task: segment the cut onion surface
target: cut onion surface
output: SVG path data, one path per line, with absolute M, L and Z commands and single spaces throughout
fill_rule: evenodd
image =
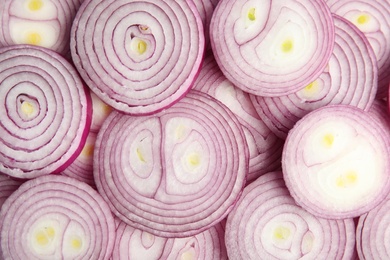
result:
M 232 83 L 246 92 L 262 96 L 279 96 L 295 92 L 316 79 L 326 67 L 332 53 L 334 42 L 334 22 L 329 8 L 323 0 L 315 0 L 287 1 L 279 0 L 269 1 L 241 0 L 235 1 L 221 0 L 214 11 L 210 26 L 210 41 L 216 59 L 222 71 Z
M 259 117 L 250 99 L 249 95 L 233 85 L 223 74 L 219 68 L 211 52 L 207 52 L 207 55 L 204 60 L 201 71 L 194 84 L 193 89 L 207 93 L 223 103 L 236 115 L 243 128 L 249 149 L 250 156 L 248 181 L 252 181 L 264 173 L 275 170 L 280 168 L 280 160 L 284 142 L 275 135 L 270 130 Z
M 282 166 L 286 183 L 292 195 L 298 204 L 313 214 L 319 216 L 336 219 L 357 217 L 367 212 L 379 204 L 386 196 L 390 188 L 389 143 L 390 139 L 386 127 L 369 113 L 355 107 L 346 105 L 332 105 L 317 109 L 302 118 L 288 134 L 282 155 Z
M 354 25 L 344 18 L 334 15 L 335 31 L 335 46 L 327 67 L 318 78 L 303 88 L 292 94 L 278 97 L 264 97 L 252 95 L 250 96 L 259 115 L 273 132 L 279 137 L 285 139 L 289 131 L 295 124 L 300 119 L 308 113 L 320 107 L 331 104 L 346 104 L 355 106 L 365 110 L 369 109 L 374 99 L 377 92 L 378 73 L 376 57 L 369 43 L 363 33 Z
M 160 237 L 186 237 L 196 235 L 216 224 L 228 214 L 241 193 L 248 172 L 249 154 L 243 131 L 236 117 L 227 107 L 207 94 L 193 90 L 173 106 L 155 115 L 140 117 L 131 116 L 115 111 L 110 114 L 100 130 L 95 144 L 94 159 L 94 171 L 95 181 L 98 190 L 109 204 L 114 214 L 123 221 L 134 227 Z
M 6 174 L 0 173 L 0 209 L 4 203 L 4 202 L 12 193 L 18 189 L 21 184 L 23 184 L 24 181 L 23 180 L 19 180 L 12 178 Z
M 0 115 L 0 171 L 14 177 L 27 179 L 52 173 L 59 173 L 71 163 L 79 154 L 84 144 L 90 128 L 91 116 L 91 98 L 88 90 L 83 84 L 77 72 L 67 60 L 55 52 L 45 48 L 26 45 L 16 45 L 0 49 L 0 104 L 2 113 Z
M 245 188 L 242 195 L 227 219 L 225 234 L 225 241 L 229 259 L 345 259 L 353 259 L 355 246 L 355 227 L 353 219 L 337 220 L 332 220 L 317 217 L 309 213 L 297 205 L 286 187 L 281 172 L 271 172 L 261 176 Z
M 46 175 L 27 181 L 5 201 L 0 212 L 1 236 L 1 247 L 2 259 L 110 259 L 115 240 L 115 225 L 114 218 L 107 204 L 97 192 L 86 184 L 65 176 L 57 175 Z
M 379 76 L 379 80 L 377 96 L 379 98 L 387 97 L 388 93 L 388 88 L 390 80 L 390 3 L 386 0 L 377 0 L 373 1 L 369 0 L 325 0 L 330 8 L 331 12 L 341 16 L 349 20 L 361 30 L 367 38 L 373 49 L 378 62 Z
M 201 65 L 205 47 L 204 30 L 200 16 L 193 2 L 189 0 L 178 1 L 172 0 L 149 0 L 137 1 L 115 0 L 86 0 L 80 8 L 74 21 L 71 34 L 71 49 L 73 60 L 82 77 L 91 89 L 107 104 L 120 111 L 134 115 L 145 115 L 155 113 L 175 103 L 189 91 Z

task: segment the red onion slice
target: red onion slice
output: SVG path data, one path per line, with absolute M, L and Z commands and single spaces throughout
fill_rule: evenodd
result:
M 389 161 L 389 135 L 382 124 L 369 113 L 355 107 L 344 105 L 334 105 L 320 108 L 303 117 L 289 133 L 286 140 L 282 157 L 282 166 L 286 183 L 292 195 L 298 204 L 313 214 L 319 216 L 336 219 L 357 217 L 367 212 L 379 204 L 386 196 L 390 188 Z
M 237 1 L 221 0 L 214 11 L 210 27 L 210 35 L 211 45 L 216 59 L 222 71 L 232 83 L 246 92 L 263 96 L 276 96 L 285 95 L 296 91 L 316 79 L 326 67 L 333 49 L 334 39 L 334 26 L 332 17 L 328 7 L 323 0 L 285 1 L 281 0 L 273 1 L 247 1 L 241 0 Z
M 201 19 L 192 1 L 158 0 L 128 1 L 124 0 L 89 0 L 84 2 L 75 19 L 71 35 L 71 49 L 73 59 L 78 70 L 85 81 L 94 92 L 106 103 L 116 109 L 126 113 L 137 115 L 151 114 L 170 106 L 184 96 L 189 90 L 196 76 L 202 60 L 204 49 L 204 34 Z
M 23 184 L 24 181 L 11 178 L 7 175 L 2 173 L 0 173 L 0 209 L 4 203 L 4 202 L 12 193 L 18 189 L 21 184 Z
M 378 73 L 376 57 L 369 43 L 363 33 L 349 21 L 334 14 L 335 32 L 336 36 L 334 49 L 326 70 L 315 80 L 305 87 L 292 94 L 279 97 L 264 97 L 251 95 L 252 100 L 258 113 L 270 129 L 279 137 L 285 139 L 289 131 L 295 124 L 300 119 L 308 113 L 320 107 L 331 104 L 343 104 L 352 105 L 360 108 L 366 110 L 370 107 L 375 97 L 377 90 Z
M 130 116 L 116 111 L 111 113 L 104 123 L 99 133 L 95 144 L 94 161 L 94 170 L 95 180 L 98 190 L 109 204 L 114 214 L 129 225 L 161 237 L 183 237 L 195 235 L 211 227 L 225 217 L 240 194 L 245 182 L 245 178 L 248 172 L 248 150 L 242 129 L 233 113 L 222 104 L 210 96 L 200 92 L 193 90 L 173 106 L 153 116 L 139 117 Z
M 115 239 L 115 226 L 114 219 L 106 203 L 97 192 L 87 185 L 72 178 L 59 175 L 47 175 L 26 182 L 6 200 L 0 212 L 2 259 L 109 259 L 112 252 Z
M 297 205 L 289 193 L 283 181 L 283 176 L 281 172 L 271 172 L 261 176 L 245 188 L 242 195 L 227 219 L 225 234 L 225 241 L 229 259 L 337 259 L 352 259 L 355 245 L 355 228 L 353 219 L 339 220 L 331 220 L 315 217 Z
M 91 102 L 89 92 L 83 85 L 76 70 L 62 57 L 49 49 L 24 45 L 16 45 L 0 49 L 0 110 L 5 112 L 0 114 L 0 172 L 19 178 L 32 178 L 47 174 L 60 172 L 70 164 L 79 154 L 83 146 L 90 127 L 91 117 Z

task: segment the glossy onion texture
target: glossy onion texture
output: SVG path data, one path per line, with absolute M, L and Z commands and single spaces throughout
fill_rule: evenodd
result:
M 134 115 L 141 115 L 152 114 L 170 106 L 181 98 L 188 92 L 201 64 L 205 46 L 204 31 L 201 19 L 195 6 L 191 1 L 159 0 L 129 1 L 123 0 L 87 0 L 80 8 L 74 21 L 71 36 L 71 50 L 73 60 L 82 77 L 91 89 L 107 104 L 120 111 Z
M 244 134 L 234 114 L 223 105 L 208 95 L 193 90 L 172 107 L 156 115 L 144 117 L 136 117 L 123 114 L 116 111 L 112 112 L 103 125 L 96 139 L 94 157 L 94 170 L 95 180 L 98 190 L 109 204 L 114 214 L 127 224 L 155 235 L 165 237 L 182 237 L 195 235 L 209 228 L 223 219 L 230 211 L 233 204 L 237 199 L 245 183 L 245 179 L 248 172 L 249 156 Z
M 0 112 L 0 171 L 14 177 L 28 179 L 47 174 L 59 172 L 71 163 L 79 154 L 83 146 L 90 127 L 91 117 L 91 100 L 89 92 L 84 86 L 76 70 L 63 57 L 48 49 L 24 45 L 16 45 L 0 49 Z

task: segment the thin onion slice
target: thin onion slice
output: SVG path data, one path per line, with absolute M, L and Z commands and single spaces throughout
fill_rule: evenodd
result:
M 107 204 L 96 191 L 86 184 L 65 176 L 57 175 L 46 175 L 26 182 L 6 200 L 0 212 L 1 236 L 1 247 L 2 259 L 109 259 L 113 249 L 115 238 L 115 224 L 113 216 Z
M 91 118 L 91 98 L 88 90 L 83 84 L 74 67 L 64 58 L 55 52 L 45 48 L 26 45 L 16 45 L 0 49 L 0 108 L 1 112 L 0 117 L 0 171 L 14 177 L 27 179 L 52 173 L 59 173 L 71 163 L 79 154 L 84 144 L 90 128 Z
M 229 259 L 267 259 L 350 259 L 354 256 L 355 240 L 355 227 L 353 219 L 337 220 L 330 220 L 316 217 L 298 206 L 290 195 L 285 185 L 282 172 L 271 172 L 261 176 L 245 188 L 242 195 L 227 219 L 225 234 L 225 241 Z
M 135 117 L 115 111 L 106 119 L 97 137 L 94 154 L 94 171 L 95 181 L 98 190 L 109 204 L 114 214 L 123 221 L 134 227 L 162 237 L 185 237 L 198 234 L 216 224 L 226 216 L 239 196 L 244 185 L 248 170 L 249 159 L 248 150 L 242 129 L 233 113 L 222 104 L 207 94 L 192 90 L 186 96 L 173 106 L 162 112 L 151 116 Z
M 2 173 L 0 173 L 0 208 L 1 208 L 5 201 L 12 193 L 18 189 L 21 184 L 23 184 L 24 181 L 22 180 L 14 179 L 7 175 Z
M 282 166 L 286 183 L 292 195 L 298 204 L 313 214 L 319 216 L 336 219 L 357 217 L 367 212 L 379 204 L 386 196 L 390 188 L 390 163 L 388 159 L 390 155 L 389 134 L 384 126 L 369 113 L 358 108 L 346 105 L 333 105 L 317 109 L 302 118 L 288 134 L 284 148 L 282 159 Z
M 115 0 L 87 0 L 82 5 L 74 21 L 71 36 L 71 49 L 73 61 L 85 82 L 105 103 L 120 111 L 135 115 L 143 115 L 155 113 L 175 103 L 188 92 L 196 76 L 202 60 L 205 46 L 202 21 L 196 8 L 190 0 L 177 1 L 173 0 L 149 0 L 137 1 Z
M 216 59 L 222 71 L 231 82 L 244 91 L 255 95 L 266 96 L 276 96 L 285 95 L 296 91 L 316 79 L 325 68 L 330 58 L 334 43 L 334 22 L 329 8 L 323 0 L 285 1 L 281 0 L 271 1 L 241 0 L 235 1 L 221 0 L 214 11 L 210 26 L 210 35 L 211 45 Z

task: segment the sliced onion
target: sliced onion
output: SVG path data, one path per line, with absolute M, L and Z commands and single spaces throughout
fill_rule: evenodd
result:
M 91 95 L 92 101 L 92 118 L 90 131 L 96 133 L 99 131 L 104 121 L 112 111 L 113 109 L 112 107 L 106 104 L 98 97 L 92 91 Z
M 109 259 L 112 252 L 115 239 L 115 223 L 108 206 L 98 193 L 89 186 L 72 178 L 59 175 L 47 175 L 26 182 L 6 200 L 0 212 L 2 259 Z
M 114 214 L 129 225 L 157 236 L 166 237 L 185 237 L 198 234 L 216 224 L 228 214 L 245 184 L 249 161 L 248 150 L 242 129 L 233 113 L 222 104 L 210 96 L 192 89 L 186 96 L 173 106 L 153 116 L 137 117 L 131 116 L 115 111 L 107 118 L 99 132 L 95 145 L 94 160 L 94 170 L 95 180 L 98 190 L 109 204 Z
M 52 173 L 59 173 L 71 163 L 79 154 L 84 144 L 90 127 L 91 117 L 91 99 L 88 91 L 84 86 L 75 69 L 60 55 L 48 49 L 24 45 L 16 45 L 0 49 L 0 110 L 4 112 L 0 114 L 0 172 L 19 178 L 31 178 Z
M 371 47 L 363 33 L 349 21 L 334 14 L 335 32 L 335 46 L 327 67 L 323 73 L 315 80 L 303 88 L 292 94 L 279 97 L 264 97 L 251 95 L 252 100 L 258 113 L 270 129 L 279 137 L 285 139 L 289 130 L 294 126 L 296 122 L 309 112 L 326 105 L 333 104 L 343 104 L 352 105 L 368 111 L 374 99 L 377 91 L 378 74 L 376 57 Z
M 19 187 L 24 181 L 11 178 L 7 175 L 2 173 L 0 173 L 0 209 L 4 203 L 5 200 L 15 191 L 19 188 Z
M 82 77 L 89 86 L 105 103 L 122 112 L 137 115 L 151 114 L 170 106 L 184 96 L 189 90 L 196 76 L 202 60 L 205 45 L 203 27 L 199 14 L 191 1 L 159 0 L 128 1 L 123 0 L 89 0 L 82 5 L 74 21 L 71 36 L 71 46 L 72 56 L 76 66 Z
M 367 212 L 379 204 L 386 196 L 390 188 L 389 134 L 386 130 L 385 126 L 371 116 L 371 114 L 358 108 L 346 105 L 333 105 L 317 109 L 302 118 L 288 134 L 284 148 L 282 159 L 282 165 L 286 183 L 292 195 L 298 204 L 313 214 L 319 216 L 336 219 L 357 217 Z
M 337 220 L 328 220 L 314 216 L 298 206 L 290 195 L 283 180 L 282 172 L 271 172 L 261 176 L 245 188 L 241 197 L 227 219 L 225 234 L 225 241 L 229 259 L 337 259 L 351 259 L 354 254 L 355 242 L 355 228 L 353 219 Z
M 265 124 L 259 117 L 250 99 L 249 95 L 233 85 L 223 74 L 220 70 L 211 52 L 208 52 L 204 60 L 201 71 L 194 84 L 194 89 L 207 93 L 223 103 L 236 115 L 243 128 L 249 148 L 250 159 L 249 164 L 249 174 L 247 180 L 250 181 L 267 172 L 275 170 L 280 168 L 280 160 L 284 142 L 273 134 Z
M 254 95 L 269 96 L 279 96 L 295 92 L 316 79 L 325 68 L 330 58 L 334 43 L 334 28 L 333 19 L 328 7 L 323 0 L 283 1 L 284 0 L 270 1 L 241 0 L 235 1 L 221 0 L 214 11 L 210 27 L 210 35 L 211 45 L 217 61 L 222 71 L 231 82 L 241 89 Z

